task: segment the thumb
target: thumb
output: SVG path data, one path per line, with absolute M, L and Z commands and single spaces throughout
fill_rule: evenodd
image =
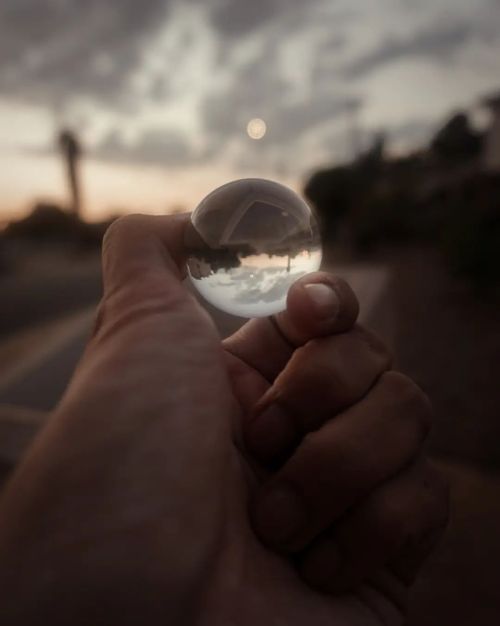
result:
M 170 289 L 176 290 L 176 285 L 180 284 L 185 274 L 185 253 L 184 242 L 185 232 L 189 222 L 189 214 L 170 216 L 147 216 L 138 214 L 120 218 L 111 224 L 104 237 L 102 254 L 104 295 L 108 298 L 122 289 L 148 286 L 152 280 L 161 280 L 163 290 L 167 281 Z
M 117 220 L 107 232 L 103 245 L 103 271 L 104 293 L 93 337 L 60 406 L 69 414 L 83 414 L 86 422 L 95 411 L 88 409 L 89 405 L 106 407 L 107 429 L 122 429 L 124 423 L 130 424 L 129 432 L 146 429 L 151 425 L 164 433 L 158 440 L 161 454 L 166 445 L 176 445 L 178 451 L 183 450 L 184 459 L 212 453 L 215 442 L 223 443 L 232 401 L 220 341 L 213 322 L 182 283 L 185 254 L 184 239 L 188 218 L 184 216 L 155 217 L 136 215 Z
M 184 339 L 192 330 L 201 328 L 215 337 L 215 329 L 212 320 L 182 283 L 186 273 L 186 241 L 189 223 L 189 214 L 172 216 L 132 215 L 120 218 L 113 223 L 106 232 L 103 243 L 102 261 L 104 294 L 98 313 L 93 335 L 100 333 L 104 327 L 107 331 L 121 329 L 135 319 L 142 322 L 146 316 L 166 314 L 184 319 L 185 333 L 181 334 L 178 327 L 169 341 Z
M 9 590 L 33 590 L 33 606 L 46 607 L 45 599 L 75 580 L 80 587 L 90 580 L 88 598 L 100 597 L 111 589 L 101 581 L 114 579 L 153 585 L 143 598 L 156 606 L 156 591 L 193 589 L 215 555 L 213 547 L 218 545 L 227 492 L 224 482 L 232 461 L 230 420 L 235 410 L 222 352 L 215 328 L 182 284 L 186 217 L 155 217 L 135 216 L 118 220 L 106 234 L 103 253 L 104 295 L 99 325 L 61 403 L 17 469 L 3 493 L 0 508 L 0 561 L 7 563 L 0 575 L 8 573 Z M 44 554 L 43 584 L 37 571 L 24 582 L 38 554 Z M 132 594 L 131 606 L 138 607 L 136 595 Z
M 156 498 L 160 503 L 166 492 L 181 511 L 191 512 L 191 504 L 205 502 L 204 510 L 213 512 L 217 499 L 214 492 L 225 467 L 230 440 L 230 420 L 234 406 L 219 338 L 212 321 L 182 284 L 185 253 L 184 238 L 188 220 L 186 216 L 169 216 L 155 217 L 136 215 L 117 220 L 107 232 L 103 245 L 103 272 L 104 294 L 94 335 L 51 424 L 51 433 L 58 436 L 59 448 L 90 450 L 96 466 L 95 475 L 115 475 L 114 466 L 126 459 L 126 468 L 119 464 L 131 485 L 140 485 L 150 500 Z

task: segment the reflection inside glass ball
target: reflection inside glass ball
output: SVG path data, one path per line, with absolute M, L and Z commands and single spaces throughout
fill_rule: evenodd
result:
M 197 291 L 210 303 L 223 311 L 242 317 L 261 317 L 274 314 L 285 309 L 288 290 L 297 279 L 319 268 L 322 256 L 319 233 L 315 219 L 308 205 L 293 191 L 275 182 L 258 179 L 248 179 L 231 182 L 217 189 L 204 199 L 191 216 L 191 225 L 186 236 L 189 253 L 188 264 L 189 275 Z

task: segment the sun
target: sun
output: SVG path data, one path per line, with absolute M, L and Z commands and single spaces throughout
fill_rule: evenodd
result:
M 249 121 L 247 128 L 247 133 L 250 138 L 255 140 L 259 140 L 263 139 L 266 134 L 267 130 L 267 126 L 264 120 L 260 118 L 254 118 Z

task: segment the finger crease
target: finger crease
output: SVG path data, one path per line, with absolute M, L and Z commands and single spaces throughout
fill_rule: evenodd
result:
M 275 330 L 278 334 L 283 340 L 286 344 L 288 346 L 293 350 L 295 350 L 297 346 L 291 343 L 282 330 L 276 319 L 274 315 L 267 318 L 269 321 L 273 326 Z

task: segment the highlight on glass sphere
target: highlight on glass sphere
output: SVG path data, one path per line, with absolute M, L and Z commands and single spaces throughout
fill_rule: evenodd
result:
M 285 309 L 288 290 L 297 279 L 320 268 L 322 256 L 320 238 L 316 220 L 308 204 L 289 188 L 275 182 L 259 179 L 245 179 L 231 182 L 215 190 L 203 200 L 192 214 L 190 227 L 187 232 L 186 242 L 189 253 L 187 266 L 190 278 L 196 289 L 207 301 L 222 311 L 245 318 L 273 315 Z

